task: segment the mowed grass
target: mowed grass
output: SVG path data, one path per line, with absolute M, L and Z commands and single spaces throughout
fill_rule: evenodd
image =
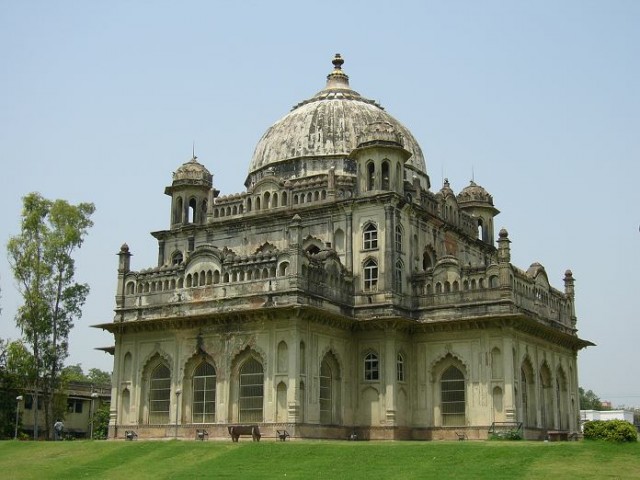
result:
M 555 443 L 533 442 L 357 442 L 335 441 L 296 441 L 278 442 L 264 438 L 259 444 L 246 440 L 237 444 L 219 441 L 198 442 L 192 441 L 146 441 L 0 442 L 0 479 L 73 479 L 78 478 L 117 479 L 272 478 L 301 479 L 412 479 L 418 478 L 493 479 L 618 479 L 640 478 L 640 444 L 612 444 L 601 442 L 563 442 Z

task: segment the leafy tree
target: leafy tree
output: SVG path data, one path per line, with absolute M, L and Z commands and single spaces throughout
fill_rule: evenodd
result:
M 29 389 L 33 376 L 33 370 L 34 366 L 33 357 L 21 341 L 9 341 L 0 339 L 0 438 L 12 438 L 15 432 L 15 424 L 17 403 L 16 397 Z
M 64 367 L 61 372 L 62 378 L 67 382 L 71 381 L 88 382 L 96 385 L 109 385 L 111 382 L 111 373 L 95 368 L 90 368 L 88 374 L 84 373 L 81 364 L 76 364 L 74 365 L 69 365 Z
M 95 385 L 107 385 L 111 384 L 111 373 L 101 370 L 97 368 L 90 368 L 87 376 L 88 380 L 92 382 Z
M 579 387 L 580 403 L 580 410 L 602 410 L 603 406 L 601 401 L 599 397 L 591 390 L 586 391 L 581 387 Z
M 61 377 L 65 382 L 76 381 L 87 381 L 87 378 L 84 373 L 82 369 L 81 364 L 77 364 L 73 365 L 69 365 L 62 368 L 61 373 Z
M 30 347 L 35 367 L 34 389 L 42 393 L 45 409 L 45 424 L 48 435 L 51 419 L 53 395 L 59 386 L 60 374 L 64 360 L 68 354 L 68 336 L 74 320 L 81 317 L 81 310 L 89 291 L 88 285 L 76 283 L 74 279 L 75 263 L 72 255 L 82 244 L 88 230 L 93 224 L 90 218 L 95 209 L 93 204 L 83 203 L 74 206 L 63 200 L 47 200 L 37 193 L 31 193 L 23 198 L 21 233 L 10 238 L 7 246 L 9 261 L 23 299 L 23 305 L 17 310 L 16 323 L 21 330 L 25 343 Z M 36 396 L 34 438 L 38 437 L 37 400 Z
M 106 439 L 108 434 L 108 428 L 110 416 L 110 403 L 103 403 L 95 412 L 92 420 L 93 422 L 93 439 Z

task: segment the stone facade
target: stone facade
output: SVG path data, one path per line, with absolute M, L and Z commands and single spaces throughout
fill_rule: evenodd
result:
M 492 422 L 522 422 L 527 438 L 542 438 L 548 430 L 578 431 L 579 416 L 577 351 L 591 344 L 577 336 L 572 272 L 565 272 L 563 291 L 551 287 L 544 268 L 538 263 L 523 271 L 510 263 L 510 241 L 504 228 L 495 240 L 494 217 L 499 213 L 489 192 L 473 182 L 456 195 L 446 180 L 440 191 L 432 192 L 423 152 L 409 131 L 374 102 L 352 90 L 338 54 L 325 88 L 270 127 L 257 145 L 242 193 L 220 197 L 211 173 L 195 157 L 177 169 L 166 192 L 172 199 L 169 229 L 152 233 L 159 245 L 157 267 L 131 271 L 129 246 L 121 247 L 114 323 L 99 325 L 115 336 L 111 438 L 123 438 L 125 430 L 135 429 L 140 437 L 194 437 L 195 428 L 206 428 L 210 436 L 227 436 L 227 424 L 259 424 L 264 436 L 274 436 L 276 429 L 285 429 L 295 438 L 346 438 L 355 431 L 360 439 L 442 439 L 464 432 L 470 438 L 485 438 Z

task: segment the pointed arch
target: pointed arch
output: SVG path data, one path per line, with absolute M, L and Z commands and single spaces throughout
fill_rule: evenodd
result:
M 554 392 L 551 371 L 546 361 L 542 363 L 542 364 L 539 370 L 540 383 L 539 384 L 541 396 L 540 397 L 541 426 L 544 428 L 554 428 Z
M 320 365 L 320 383 L 319 394 L 320 416 L 320 423 L 326 425 L 336 424 L 340 423 L 340 413 L 341 409 L 340 400 L 341 396 L 340 381 L 340 368 L 338 360 L 331 350 L 324 355 Z
M 191 423 L 214 423 L 216 416 L 217 373 L 215 367 L 211 361 L 205 358 L 201 358 L 192 371 L 190 390 L 191 398 Z
M 277 373 L 288 373 L 288 347 L 286 341 L 279 341 L 277 348 Z
M 522 362 L 520 372 L 520 390 L 521 416 L 521 420 L 525 426 L 535 427 L 536 423 L 535 386 L 535 380 L 534 371 L 528 355 Z
M 459 367 L 451 363 L 442 373 L 440 377 L 440 405 L 442 426 L 464 426 L 466 423 L 466 388 L 465 375 Z

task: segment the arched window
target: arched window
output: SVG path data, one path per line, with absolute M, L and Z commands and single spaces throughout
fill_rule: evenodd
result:
M 378 233 L 376 225 L 372 223 L 368 223 L 364 228 L 363 233 L 363 249 L 365 250 L 378 249 Z
M 492 288 L 497 288 L 498 286 L 498 277 L 495 275 L 494 275 L 489 278 L 489 287 Z
M 403 248 L 403 234 L 402 227 L 399 225 L 395 227 L 395 248 L 397 252 L 402 252 Z
M 372 161 L 367 164 L 367 190 L 372 191 L 370 190 L 374 190 L 375 186 L 375 166 L 373 162 Z
M 454 366 L 450 366 L 442 374 L 440 383 L 441 391 L 441 404 L 442 426 L 461 426 L 465 425 L 465 380 L 462 372 Z
M 403 282 L 403 270 L 404 270 L 402 261 L 398 260 L 396 263 L 395 268 L 395 277 L 396 289 L 398 292 L 402 292 Z
M 256 359 L 250 358 L 244 363 L 240 369 L 239 382 L 239 422 L 263 422 L 264 378 L 263 367 Z
M 503 376 L 503 365 L 502 354 L 500 350 L 495 346 L 491 351 L 491 369 L 492 379 L 501 379 Z
M 196 208 L 197 204 L 196 199 L 192 198 L 189 202 L 188 215 L 188 223 L 195 223 L 197 219 L 196 212 Z
M 363 286 L 365 291 L 376 291 L 378 282 L 378 266 L 376 261 L 372 259 L 368 259 L 363 265 L 364 277 L 364 284 Z
M 345 242 L 345 235 L 343 230 L 339 228 L 335 231 L 334 236 L 334 246 L 335 250 L 339 253 L 344 252 L 345 246 L 344 248 Z
M 278 193 L 276 192 L 274 192 L 272 197 L 272 201 L 271 206 L 274 208 L 279 206 L 278 203 Z
M 365 356 L 364 363 L 364 379 L 368 381 L 375 381 L 379 380 L 379 362 L 377 354 L 370 352 Z
M 265 192 L 263 196 L 264 200 L 263 205 L 264 203 L 264 208 L 266 209 L 270 208 L 270 192 Z
M 332 391 L 333 373 L 329 362 L 326 355 L 321 364 L 320 373 L 320 390 L 319 394 L 320 416 L 320 424 L 332 424 L 332 413 L 333 409 L 332 402 Z
M 285 261 L 280 263 L 278 272 L 278 276 L 286 276 L 289 265 L 289 263 Z
M 382 190 L 389 190 L 390 184 L 389 162 L 385 160 L 382 164 L 381 168 L 382 180 Z
M 281 341 L 278 345 L 277 352 L 277 372 L 284 373 L 288 372 L 288 347 L 285 341 Z
M 286 191 L 284 192 L 282 192 L 281 199 L 281 206 L 285 206 L 287 205 L 288 195 Z
M 397 355 L 396 362 L 396 380 L 400 382 L 404 382 L 405 380 L 405 371 L 404 358 L 402 354 L 398 353 Z
M 423 270 L 426 270 L 432 267 L 433 267 L 433 260 L 431 255 L 429 251 L 425 250 L 423 253 Z
M 169 423 L 170 405 L 171 381 L 169 368 L 165 364 L 160 364 L 154 368 L 150 376 L 149 385 L 149 424 L 165 424 Z
M 203 360 L 194 371 L 193 380 L 192 423 L 211 423 L 215 422 L 216 403 L 216 372 L 214 366 Z
M 251 198 L 247 198 L 246 202 L 246 206 L 247 212 L 251 212 L 252 208 L 252 203 Z

